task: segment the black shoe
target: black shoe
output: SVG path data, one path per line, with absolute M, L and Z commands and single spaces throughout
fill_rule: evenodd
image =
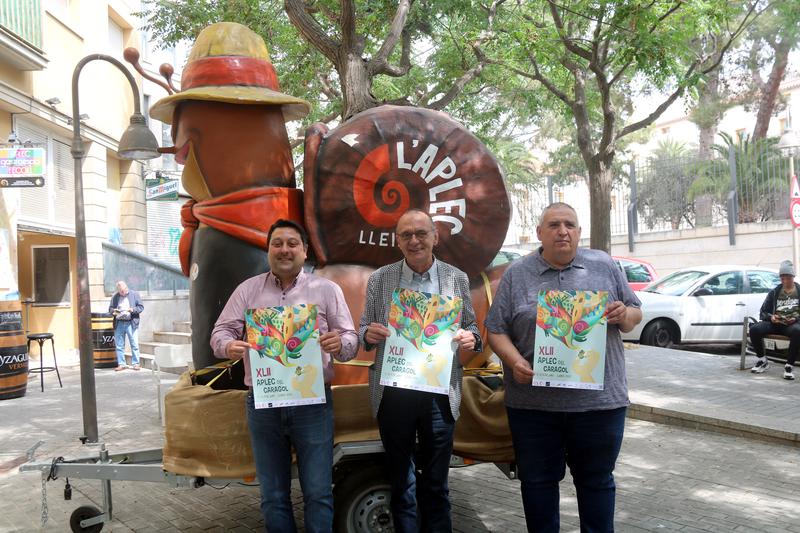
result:
M 751 372 L 754 373 L 759 374 L 764 372 L 768 369 L 769 365 L 768 361 L 765 356 L 757 359 L 757 361 L 753 368 L 752 366 Z
M 793 372 L 793 367 L 794 366 L 786 364 L 784 370 L 783 378 L 787 380 L 795 380 L 795 376 Z

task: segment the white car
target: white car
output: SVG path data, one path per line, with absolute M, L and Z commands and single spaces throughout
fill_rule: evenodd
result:
M 717 265 L 682 269 L 656 281 L 636 293 L 642 303 L 643 318 L 639 325 L 630 332 L 621 334 L 624 340 L 662 347 L 667 347 L 674 343 L 741 343 L 743 319 L 747 316 L 758 318 L 760 310 L 768 292 L 779 284 L 780 280 L 776 270 L 763 267 L 734 265 Z

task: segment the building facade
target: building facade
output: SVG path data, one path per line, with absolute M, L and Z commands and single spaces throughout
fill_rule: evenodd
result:
M 154 54 L 133 13 L 140 8 L 138 0 L 0 0 L 0 145 L 44 147 L 44 184 L 40 187 L 0 187 L 0 299 L 33 300 L 23 308 L 23 319 L 29 332 L 54 332 L 57 353 L 74 352 L 77 345 L 77 289 L 75 247 L 74 163 L 70 151 L 72 132 L 72 78 L 75 65 L 85 56 L 99 52 L 121 60 L 125 47 L 142 49 L 142 66 L 156 72 L 161 56 Z M 106 61 L 92 61 L 83 68 L 79 82 L 79 103 L 86 154 L 82 169 L 90 291 L 93 312 L 106 312 L 111 289 L 104 259 L 104 243 L 114 243 L 127 250 L 175 264 L 177 260 L 177 240 L 172 241 L 179 218 L 177 202 L 147 207 L 144 179 L 163 169 L 168 172 L 178 169 L 161 159 L 143 163 L 123 160 L 117 156 L 118 143 L 134 108 L 132 91 L 123 73 Z M 145 115 L 148 103 L 162 97 L 161 89 L 134 73 L 142 98 L 142 105 Z M 161 142 L 163 126 L 152 120 L 149 125 Z M 154 228 L 148 228 L 148 215 L 156 222 Z M 174 244 L 174 260 L 168 256 Z

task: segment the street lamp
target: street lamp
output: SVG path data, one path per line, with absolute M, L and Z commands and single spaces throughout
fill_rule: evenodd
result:
M 794 163 L 795 151 L 800 145 L 800 139 L 796 133 L 791 128 L 791 124 L 789 123 L 786 130 L 778 142 L 777 147 L 782 153 L 787 154 L 789 158 L 790 182 L 790 193 L 791 195 L 795 174 Z M 798 228 L 796 228 L 793 221 L 791 221 L 792 225 L 793 262 L 796 269 L 800 263 L 800 241 L 797 234 Z
M 92 54 L 83 58 L 75 67 L 72 80 L 72 117 L 73 135 L 71 151 L 74 161 L 75 217 L 78 291 L 78 330 L 80 363 L 82 409 L 84 429 L 84 439 L 93 442 L 98 442 L 97 412 L 91 327 L 91 303 L 89 287 L 82 175 L 82 161 L 86 154 L 84 144 L 80 136 L 81 126 L 79 107 L 79 80 L 80 72 L 86 64 L 94 60 L 103 60 L 109 62 L 123 72 L 130 83 L 134 96 L 134 112 L 130 119 L 130 124 L 120 139 L 118 153 L 122 159 L 151 159 L 159 157 L 157 142 L 152 132 L 147 128 L 145 119 L 141 112 L 139 91 L 134 78 L 121 62 L 110 56 L 102 54 Z

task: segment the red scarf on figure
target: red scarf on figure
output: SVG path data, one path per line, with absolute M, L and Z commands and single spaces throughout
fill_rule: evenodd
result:
M 266 249 L 268 231 L 271 225 L 280 218 L 289 219 L 303 226 L 303 190 L 281 187 L 258 187 L 233 192 L 198 202 L 190 200 L 184 204 L 181 210 L 181 222 L 184 229 L 179 242 L 179 253 L 182 270 L 185 275 L 189 276 L 191 249 L 194 230 L 202 223 L 260 248 Z

